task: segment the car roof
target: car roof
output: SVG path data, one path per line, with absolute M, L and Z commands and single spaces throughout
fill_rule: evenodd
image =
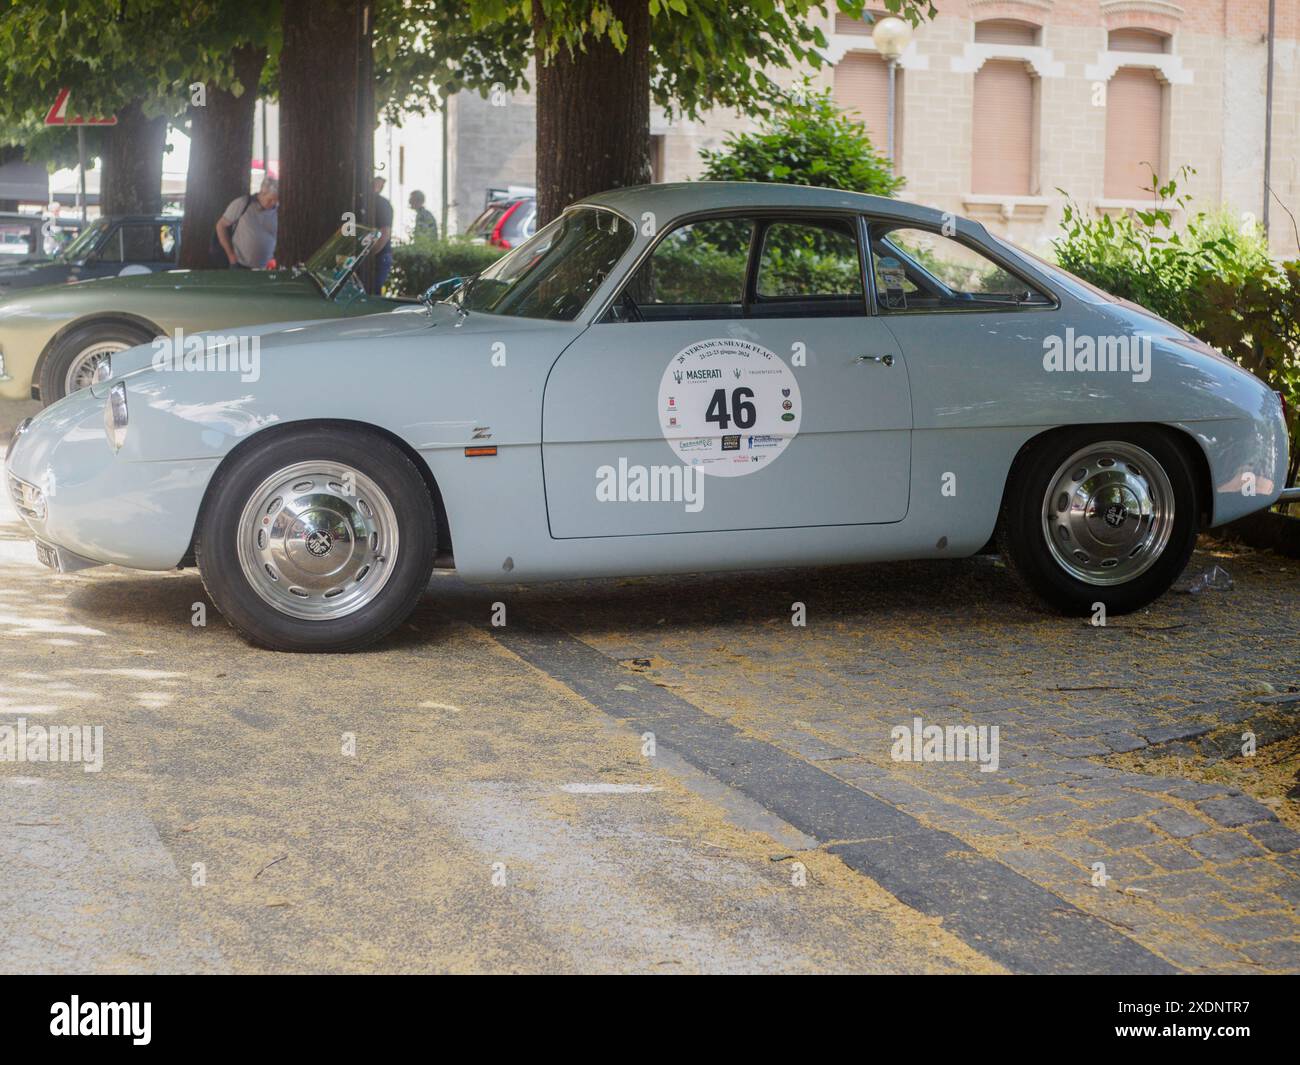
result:
M 773 183 L 701 181 L 656 184 L 614 189 L 588 197 L 578 203 L 606 207 L 631 218 L 638 218 L 645 211 L 655 212 L 660 224 L 683 215 L 730 209 L 832 209 L 872 213 L 932 224 L 944 220 L 944 214 L 937 209 L 890 198 L 828 188 Z

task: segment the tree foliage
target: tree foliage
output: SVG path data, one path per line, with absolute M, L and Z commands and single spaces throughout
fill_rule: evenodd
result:
M 241 0 L 117 0 L 111 3 L 100 0 L 0 0 L 0 103 L 0 139 L 27 145 L 29 156 L 65 161 L 70 130 L 45 130 L 41 122 L 61 87 L 70 88 L 69 109 L 73 114 L 110 115 L 137 100 L 146 116 L 178 119 L 190 104 L 190 86 L 195 83 L 242 92 L 257 89 L 239 83 L 232 57 L 237 46 L 275 44 L 279 2 L 251 5 Z M 95 147 L 108 132 L 93 128 L 87 131 Z
M 561 51 L 583 52 L 594 42 L 608 40 L 622 53 L 628 38 L 610 0 L 440 0 L 413 0 L 381 6 L 376 17 L 376 69 L 380 79 L 380 98 L 387 100 L 391 119 L 403 110 L 421 110 L 446 95 L 467 89 L 487 95 L 495 86 L 508 91 L 530 88 L 530 64 L 550 61 Z M 835 11 L 861 18 L 864 0 L 646 0 L 651 17 L 650 88 L 654 103 L 670 114 L 694 118 L 712 107 L 731 107 L 766 115 L 785 95 L 775 73 L 804 63 L 816 69 L 826 62 L 822 52 L 828 42 L 813 17 Z M 931 0 L 882 0 L 886 8 L 916 23 L 936 13 Z
M 771 182 L 827 187 L 886 196 L 897 193 L 904 181 L 893 173 L 890 161 L 875 150 L 863 126 L 834 105 L 830 93 L 803 90 L 788 94 L 787 101 L 758 132 L 730 133 L 720 149 L 701 151 L 704 178 L 712 180 Z

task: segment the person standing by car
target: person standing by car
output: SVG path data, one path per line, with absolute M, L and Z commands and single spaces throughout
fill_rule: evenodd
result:
M 419 190 L 412 190 L 408 200 L 408 204 L 415 214 L 415 219 L 412 234 L 413 239 L 422 237 L 432 240 L 436 240 L 438 236 L 438 229 L 436 221 L 433 215 L 425 206 L 426 199 L 424 193 Z
M 386 183 L 384 177 L 376 176 L 373 185 L 375 197 L 375 225 L 378 231 L 373 253 L 375 265 L 372 294 L 381 294 L 392 267 L 392 253 L 391 236 L 394 214 L 391 202 L 380 194 Z
M 215 237 L 230 268 L 264 269 L 274 253 L 278 227 L 278 181 L 268 177 L 263 180 L 260 190 L 256 195 L 241 196 L 231 202 L 216 223 Z

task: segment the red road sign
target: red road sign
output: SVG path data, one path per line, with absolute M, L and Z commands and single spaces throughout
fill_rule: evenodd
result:
M 87 125 L 108 126 L 117 125 L 117 118 L 113 116 L 97 118 L 85 118 L 79 115 L 68 117 L 67 112 L 68 100 L 70 92 L 69 88 L 61 88 L 54 103 L 45 117 L 44 124 L 48 126 L 78 126 Z

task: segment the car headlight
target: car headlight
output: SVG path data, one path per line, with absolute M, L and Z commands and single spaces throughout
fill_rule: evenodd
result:
M 95 367 L 93 375 L 93 383 L 98 384 L 103 383 L 111 379 L 112 375 L 112 361 L 111 354 L 105 353 L 100 358 Z
M 14 429 L 11 434 L 8 445 L 8 454 L 12 455 L 16 442 L 21 435 L 26 432 L 32 421 L 32 417 L 28 417 L 21 420 Z
M 129 418 L 125 384 L 120 381 L 110 389 L 105 407 L 104 418 L 106 436 L 114 451 L 120 450 L 125 441 Z

